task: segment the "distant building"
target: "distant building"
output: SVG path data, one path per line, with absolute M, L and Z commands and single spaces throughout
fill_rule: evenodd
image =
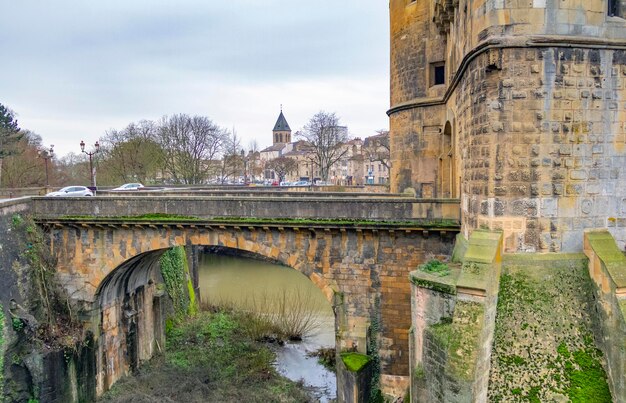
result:
M 365 138 L 363 146 L 363 163 L 365 166 L 364 173 L 365 177 L 364 184 L 388 184 L 390 175 L 390 161 L 389 134 L 387 131 L 379 134 Z

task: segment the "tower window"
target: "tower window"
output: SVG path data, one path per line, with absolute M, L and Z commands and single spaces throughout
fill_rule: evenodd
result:
M 430 86 L 445 84 L 445 62 L 437 62 L 431 64 L 430 71 Z
M 620 0 L 609 0 L 608 3 L 608 15 L 611 16 L 616 16 L 621 17 L 620 6 Z

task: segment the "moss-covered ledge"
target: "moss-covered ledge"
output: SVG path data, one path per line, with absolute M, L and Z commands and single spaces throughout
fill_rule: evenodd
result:
M 612 235 L 607 230 L 584 232 L 584 251 L 589 259 L 589 273 L 595 285 L 594 291 L 596 303 L 597 320 L 596 339 L 606 358 L 609 386 L 615 401 L 626 401 L 626 358 L 626 258 L 619 249 Z
M 338 402 L 345 402 L 365 403 L 371 401 L 373 373 L 373 358 L 367 355 L 355 352 L 342 352 L 337 363 L 337 380 Z
M 342 360 L 348 371 L 356 373 L 360 372 L 372 359 L 372 358 L 364 354 L 359 353 L 355 352 L 346 352 L 339 354 Z
M 623 294 L 626 299 L 626 258 L 623 253 L 619 250 L 613 237 L 607 230 L 602 231 L 590 231 L 585 233 L 584 238 L 584 252 L 590 260 L 594 274 L 596 269 L 599 271 L 606 271 L 614 287 L 617 294 Z M 596 262 L 595 257 L 599 260 L 601 267 L 595 267 Z
M 447 294 L 454 295 L 457 293 L 456 286 L 461 270 L 459 265 L 449 265 L 448 272 L 431 272 L 418 268 L 418 270 L 412 271 L 409 276 L 411 283 L 419 287 Z
M 489 292 L 493 293 L 497 292 L 497 286 L 498 282 L 494 280 L 494 276 L 497 277 L 499 272 L 497 269 L 501 263 L 502 233 L 483 230 L 475 230 L 472 234 L 469 241 L 468 246 L 463 258 L 463 264 L 461 274 L 457 282 L 457 287 L 462 292 L 473 295 L 485 297 Z

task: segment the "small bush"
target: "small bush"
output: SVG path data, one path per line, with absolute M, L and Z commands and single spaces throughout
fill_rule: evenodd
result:
M 295 341 L 300 340 L 318 329 L 320 324 L 319 308 L 310 292 L 302 293 L 289 289 L 282 289 L 274 293 L 264 293 L 253 295 L 241 303 L 236 304 L 219 301 L 213 306 L 203 304 L 203 309 L 216 310 L 225 310 L 233 312 L 245 312 L 243 319 L 246 323 L 245 329 L 254 340 L 277 341 L 291 340 Z
M 306 353 L 308 357 L 317 357 L 319 363 L 329 370 L 334 371 L 336 370 L 336 352 L 335 348 L 332 347 L 328 348 L 321 348 L 315 351 Z
M 432 259 L 426 263 L 419 266 L 419 270 L 423 271 L 427 273 L 438 275 L 442 277 L 447 275 L 451 272 L 447 264 L 435 259 Z

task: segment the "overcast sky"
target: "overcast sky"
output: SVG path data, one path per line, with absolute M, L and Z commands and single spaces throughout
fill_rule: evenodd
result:
M 41 135 L 45 145 L 54 144 L 58 155 L 80 151 L 79 142 L 83 139 L 91 145 L 110 128 L 121 129 L 131 122 L 177 113 L 205 115 L 223 127 L 236 130 L 246 147 L 253 138 L 263 147 L 271 144 L 271 132 L 282 104 L 285 115 L 293 131 L 299 130 L 318 110 L 335 111 L 352 136 L 366 137 L 389 125 L 385 112 L 389 104 L 388 2 L 384 0 L 326 0 L 304 1 L 268 0 L 168 0 L 111 0 L 107 1 L 63 0 L 3 1 L 0 5 L 0 102 L 17 112 L 19 125 Z

